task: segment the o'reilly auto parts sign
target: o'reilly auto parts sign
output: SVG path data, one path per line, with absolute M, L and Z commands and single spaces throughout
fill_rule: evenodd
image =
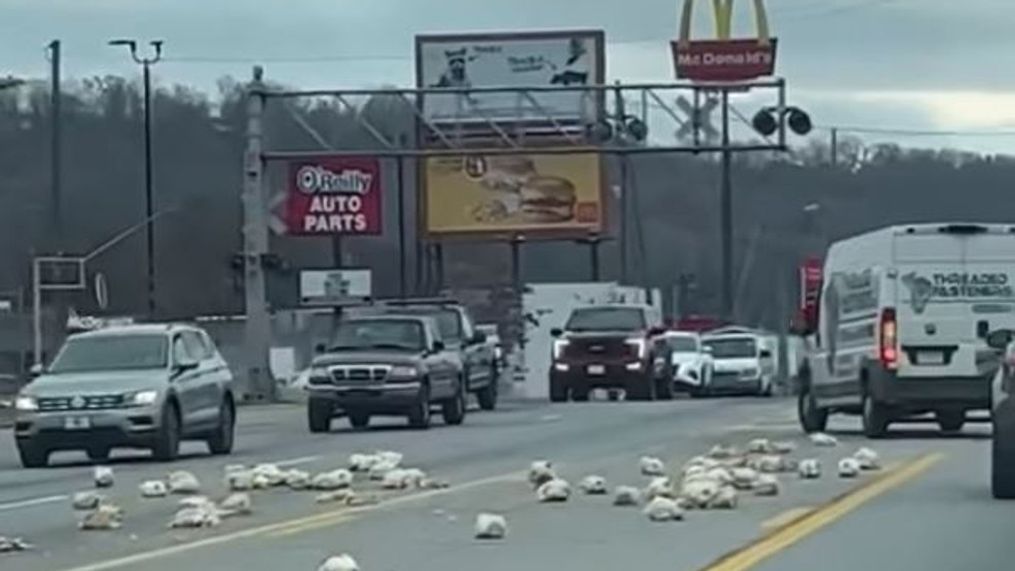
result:
M 428 89 L 515 88 L 546 86 L 578 86 L 602 84 L 604 80 L 604 33 L 598 30 L 450 35 L 421 35 L 416 37 L 416 74 L 418 87 Z M 466 94 L 428 94 L 423 97 L 422 114 L 426 120 L 437 123 L 542 122 L 578 123 L 597 117 L 601 99 L 595 92 L 577 90 L 564 92 L 477 92 Z

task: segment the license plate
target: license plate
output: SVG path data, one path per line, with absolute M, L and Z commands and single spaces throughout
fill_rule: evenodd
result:
M 588 365 L 587 370 L 588 375 L 605 375 L 605 365 Z
M 920 365 L 944 365 L 944 354 L 939 351 L 918 352 L 917 358 Z
M 64 428 L 67 430 L 82 430 L 91 428 L 90 418 L 86 417 L 66 417 L 64 420 Z

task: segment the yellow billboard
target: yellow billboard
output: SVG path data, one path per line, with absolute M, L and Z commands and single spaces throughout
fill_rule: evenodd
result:
M 510 236 L 521 235 L 537 238 L 541 235 L 562 237 L 570 235 L 581 236 L 602 231 L 604 218 L 601 156 L 594 151 L 584 152 L 580 150 L 560 154 L 535 152 L 522 155 L 501 154 L 427 157 L 422 163 L 423 213 L 427 233 L 431 235 L 489 235 Z

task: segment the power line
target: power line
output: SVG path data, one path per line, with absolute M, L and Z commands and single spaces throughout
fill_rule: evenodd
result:
M 852 126 L 847 125 L 814 125 L 815 129 L 830 131 L 835 130 L 841 133 L 868 134 L 874 134 L 904 136 L 949 137 L 1015 137 L 1015 130 L 943 130 L 885 127 Z

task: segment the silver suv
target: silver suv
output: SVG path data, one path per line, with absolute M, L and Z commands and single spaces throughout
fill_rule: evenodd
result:
M 65 342 L 48 368 L 34 371 L 38 376 L 23 389 L 16 398 L 15 438 L 22 463 L 26 468 L 47 466 L 51 452 L 59 450 L 84 450 L 92 461 L 105 461 L 114 447 L 149 448 L 157 459 L 167 461 L 177 458 L 180 440 L 184 438 L 204 440 L 213 454 L 229 454 L 233 446 L 235 407 L 230 369 L 205 331 L 194 326 L 171 324 L 146 324 L 111 328 L 72 335 Z

